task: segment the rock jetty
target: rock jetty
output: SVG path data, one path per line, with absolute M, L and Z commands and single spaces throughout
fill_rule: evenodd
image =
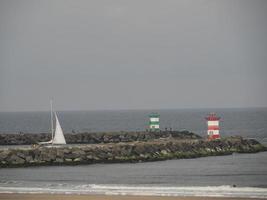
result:
M 0 150 L 0 167 L 16 167 L 29 166 L 52 165 L 72 165 L 81 164 L 104 163 L 129 162 L 139 162 L 163 160 L 171 159 L 192 158 L 208 156 L 228 155 L 235 152 L 240 153 L 254 153 L 267 150 L 265 147 L 255 140 L 251 139 L 244 139 L 240 137 L 230 137 L 218 140 L 209 141 L 204 139 L 198 138 L 182 139 L 171 136 L 168 137 L 155 139 L 146 141 L 143 140 L 137 141 L 109 143 L 95 144 L 77 144 L 58 146 L 46 146 L 18 148 L 8 148 Z
M 169 138 L 171 137 L 175 139 L 200 139 L 201 137 L 191 132 L 187 131 L 165 131 L 151 132 L 145 131 L 143 132 L 109 132 L 87 133 L 88 132 L 80 133 L 65 133 L 65 137 L 67 144 L 88 144 L 111 143 L 128 142 L 141 141 L 148 141 L 161 138 Z M 38 142 L 42 142 L 51 140 L 51 133 L 38 133 L 40 134 L 32 133 L 22 133 L 6 134 L 2 133 L 0 136 L 0 145 L 26 145 L 37 144 Z

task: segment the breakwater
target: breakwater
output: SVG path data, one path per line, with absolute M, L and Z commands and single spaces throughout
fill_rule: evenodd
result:
M 244 139 L 240 137 L 231 137 L 213 141 L 209 141 L 202 139 L 176 139 L 171 137 L 147 141 L 139 141 L 114 143 L 92 144 L 53 146 L 48 147 L 46 146 L 35 147 L 15 148 L 4 149 L 0 150 L 0 167 L 14 167 L 27 166 L 50 165 L 70 165 L 81 164 L 127 162 L 139 162 L 163 160 L 171 159 L 192 158 L 207 156 L 227 155 L 235 152 L 240 153 L 254 153 L 267 150 L 265 147 L 255 140 L 251 139 Z
M 144 131 L 142 132 L 109 132 L 89 133 L 85 132 L 83 133 L 65 133 L 65 137 L 67 144 L 88 144 L 111 143 L 126 142 L 143 141 L 148 141 L 163 138 L 186 139 L 200 139 L 201 137 L 191 132 L 187 131 L 164 131 L 152 132 Z M 43 142 L 51 140 L 51 133 L 38 133 L 40 134 L 32 133 L 22 133 L 6 134 L 2 133 L 0 136 L 0 145 L 27 145 L 36 144 L 39 142 Z

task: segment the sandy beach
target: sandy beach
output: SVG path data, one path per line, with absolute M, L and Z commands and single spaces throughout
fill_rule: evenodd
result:
M 118 196 L 98 195 L 75 195 L 55 194 L 0 194 L 0 199 L 3 200 L 18 200 L 16 199 L 25 200 L 37 200 L 35 199 L 42 200 L 63 200 L 61 199 L 68 200 L 135 200 L 139 199 L 146 200 L 208 200 L 213 200 L 211 199 L 218 200 L 253 200 L 251 199 L 255 200 L 258 198 L 238 198 L 218 197 L 169 197 L 149 196 Z

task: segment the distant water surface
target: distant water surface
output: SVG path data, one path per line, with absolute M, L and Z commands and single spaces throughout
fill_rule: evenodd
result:
M 151 112 L 158 112 L 160 115 L 160 125 L 161 129 L 170 128 L 177 130 L 185 129 L 202 135 L 206 134 L 206 125 L 205 116 L 211 112 L 216 112 L 217 115 L 221 117 L 220 126 L 222 135 L 239 135 L 249 137 L 264 139 L 267 135 L 267 108 L 247 108 L 245 109 L 185 109 L 163 110 L 129 110 L 107 111 L 62 111 L 58 112 L 58 116 L 61 123 L 62 127 L 65 132 L 83 132 L 120 131 L 141 131 L 148 128 L 148 117 Z M 26 133 L 33 133 L 50 132 L 50 112 L 0 112 L 0 132 L 11 133 L 25 132 Z

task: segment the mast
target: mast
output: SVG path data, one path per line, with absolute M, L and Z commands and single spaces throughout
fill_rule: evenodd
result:
M 54 137 L 53 134 L 53 117 L 52 104 L 52 100 L 50 100 L 50 106 L 51 112 L 50 110 L 51 124 L 51 128 L 52 142 Z

